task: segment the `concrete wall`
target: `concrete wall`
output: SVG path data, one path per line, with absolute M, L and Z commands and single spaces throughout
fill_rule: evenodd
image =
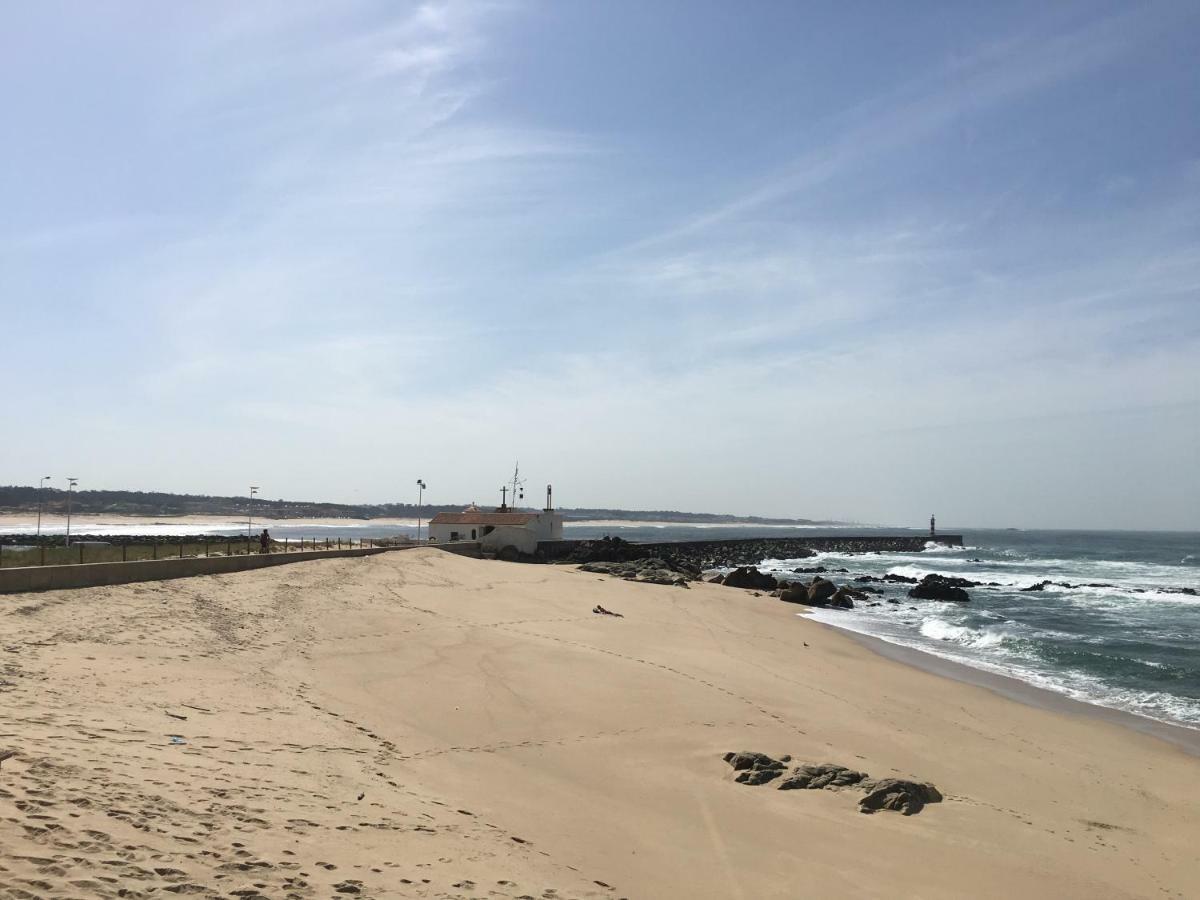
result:
M 366 548 L 292 553 L 255 554 L 236 556 L 189 558 L 35 567 L 0 568 L 0 594 L 97 586 L 237 572 L 279 565 L 322 559 L 367 556 L 402 548 Z
M 436 543 L 428 545 L 436 549 L 441 550 L 445 552 L 472 558 L 481 558 L 481 543 L 477 541 L 456 541 L 458 542 Z
M 498 552 L 507 547 L 514 548 L 524 554 L 532 555 L 537 551 L 539 543 L 537 532 L 532 529 L 520 526 L 498 526 L 491 532 L 483 536 L 480 542 L 483 550 L 490 552 Z

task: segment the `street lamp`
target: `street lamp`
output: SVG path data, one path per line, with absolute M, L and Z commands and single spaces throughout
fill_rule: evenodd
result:
M 248 513 L 248 537 L 252 536 L 252 506 L 254 498 L 260 487 L 256 486 L 250 486 Z
M 422 507 L 423 491 L 427 486 L 422 479 L 418 479 L 417 484 L 419 489 L 418 508 L 418 525 L 417 542 L 421 543 L 422 511 Z
M 52 478 L 52 476 L 43 476 L 39 484 L 38 503 L 37 536 L 40 538 L 44 490 L 46 482 Z
M 69 548 L 70 544 L 71 505 L 72 501 L 73 490 L 77 483 L 78 479 L 74 477 L 67 477 L 68 483 L 67 520 L 65 546 Z

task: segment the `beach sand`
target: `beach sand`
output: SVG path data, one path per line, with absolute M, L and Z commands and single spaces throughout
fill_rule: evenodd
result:
M 795 615 L 796 607 L 745 591 L 698 583 L 689 589 L 626 583 L 564 567 L 479 561 L 424 548 L 363 558 L 315 561 L 228 576 L 0 597 L 0 748 L 18 752 L 0 764 L 0 897 L 275 897 L 1004 898 L 1195 897 L 1200 890 L 1200 760 L 1172 744 L 1094 716 L 1041 709 L 880 656 L 846 636 Z M 858 813 L 859 791 L 787 791 L 736 784 L 721 754 L 745 749 L 933 782 L 946 798 L 914 816 Z M 625 618 L 594 615 L 598 602 Z

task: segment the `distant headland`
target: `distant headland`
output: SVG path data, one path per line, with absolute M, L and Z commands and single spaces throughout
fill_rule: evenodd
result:
M 160 517 L 206 516 L 245 516 L 250 502 L 247 496 L 223 496 L 128 490 L 80 490 L 73 493 L 71 504 L 74 515 L 94 515 Z M 354 519 L 359 520 L 409 518 L 441 512 L 458 512 L 468 505 L 468 501 L 445 504 L 386 503 L 374 504 L 350 504 L 303 500 L 266 499 L 258 495 L 253 502 L 254 514 L 275 519 Z M 850 523 L 802 518 L 775 518 L 666 510 L 631 510 L 604 508 L 559 508 L 566 521 L 620 521 L 686 524 L 735 524 L 800 527 L 845 525 Z M 35 486 L 0 486 L 0 514 L 35 513 L 39 506 L 39 489 Z M 67 491 L 48 487 L 42 496 L 43 512 L 50 515 L 64 514 L 67 506 Z

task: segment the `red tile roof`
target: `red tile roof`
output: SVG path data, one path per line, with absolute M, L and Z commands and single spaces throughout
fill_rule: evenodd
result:
M 438 513 L 430 520 L 430 524 L 449 525 L 512 525 L 523 526 L 537 518 L 537 513 L 506 513 L 468 512 L 464 511 L 460 513 Z

